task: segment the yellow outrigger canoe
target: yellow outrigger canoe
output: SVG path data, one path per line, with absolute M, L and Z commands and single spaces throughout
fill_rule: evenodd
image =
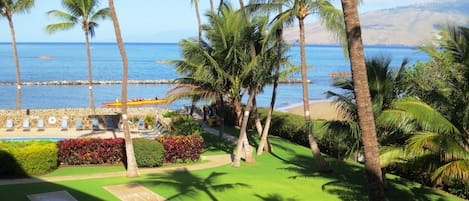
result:
M 150 105 L 161 104 L 165 104 L 167 103 L 167 99 L 158 99 L 156 100 L 145 100 L 129 101 L 127 102 L 127 106 L 135 106 Z M 122 104 L 122 102 L 118 101 L 114 102 L 106 102 L 102 104 L 106 107 L 120 107 Z

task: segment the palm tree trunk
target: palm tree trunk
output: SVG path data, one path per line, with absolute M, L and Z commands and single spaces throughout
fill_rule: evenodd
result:
M 223 139 L 224 131 L 225 118 L 224 120 L 225 112 L 224 105 L 223 96 L 224 95 L 220 94 L 218 104 L 219 104 L 219 108 L 220 124 L 219 135 L 219 139 Z
M 128 122 L 127 109 L 127 91 L 128 69 L 128 62 L 120 30 L 119 24 L 116 13 L 114 5 L 113 0 L 109 0 L 109 5 L 110 11 L 114 26 L 116 37 L 123 63 L 123 68 L 122 91 L 122 108 L 121 106 L 122 114 L 122 118 L 124 130 L 125 143 L 127 160 L 127 177 L 138 177 L 139 174 L 134 151 L 133 145 Z
M 210 8 L 212 13 L 215 13 L 214 5 L 213 0 L 208 1 L 210 2 Z
M 238 139 L 236 152 L 232 166 L 235 167 L 240 167 L 240 166 L 241 155 L 244 150 L 245 158 L 247 163 L 255 163 L 255 161 L 250 152 L 250 147 L 247 136 L 247 132 L 246 131 L 250 113 L 254 96 L 255 96 L 255 93 L 252 89 L 245 108 L 244 115 L 242 121 L 242 126 L 241 124 L 239 139 Z
M 92 85 L 93 85 L 92 80 L 92 70 L 91 57 L 89 39 L 89 33 L 87 28 L 85 28 L 86 47 L 87 53 L 88 72 L 88 82 L 89 96 L 89 100 L 90 114 L 95 114 L 95 110 L 93 94 Z
M 276 98 L 278 90 L 278 86 L 279 74 L 281 63 L 282 48 L 283 26 L 280 26 L 277 30 L 277 56 L 278 60 L 275 68 L 274 77 L 273 89 L 272 94 L 270 106 L 268 109 L 268 113 L 267 115 L 265 124 L 257 152 L 257 155 L 261 155 L 263 151 L 264 150 L 268 152 L 272 152 L 272 148 L 268 140 L 268 135 L 270 128 L 270 127 L 273 111 L 275 107 Z M 278 9 L 279 9 L 279 13 L 283 13 L 282 5 L 280 5 Z
M 369 200 L 378 201 L 385 200 L 383 183 L 379 157 L 379 151 L 374 118 L 370 96 L 363 48 L 360 23 L 357 7 L 355 0 L 341 0 L 344 13 L 344 18 L 348 43 L 348 47 L 353 79 L 357 105 L 359 122 L 362 135 L 362 141 L 364 146 L 365 164 L 365 169 L 368 181 L 368 192 Z
M 257 132 L 259 136 L 259 138 L 262 134 L 263 127 L 261 122 L 259 116 L 257 105 L 256 97 L 253 98 L 253 103 L 252 110 L 254 114 L 255 125 Z
M 18 55 L 17 50 L 15 32 L 14 27 L 12 19 L 12 14 L 8 12 L 7 17 L 11 33 L 12 42 L 13 54 L 15 64 L 16 76 L 17 92 L 16 103 L 16 107 L 15 107 L 18 114 L 21 108 L 21 87 L 20 72 Z
M 194 1 L 194 5 L 196 13 L 197 20 L 198 24 L 198 36 L 199 44 L 202 40 L 202 26 L 200 14 L 199 10 L 198 1 L 199 0 L 195 0 L 197 1 Z
M 220 12 L 222 7 L 224 3 L 224 1 L 222 0 L 220 0 L 218 10 L 217 12 L 219 13 Z
M 298 18 L 299 22 L 300 32 L 300 53 L 301 57 L 302 79 L 303 93 L 304 113 L 306 124 L 308 128 L 308 135 L 310 147 L 314 156 L 315 161 L 318 168 L 318 171 L 323 172 L 327 172 L 331 170 L 328 164 L 322 156 L 319 148 L 317 144 L 317 140 L 316 139 L 311 132 L 311 126 L 309 99 L 308 90 L 307 73 L 306 62 L 305 51 L 304 18 Z

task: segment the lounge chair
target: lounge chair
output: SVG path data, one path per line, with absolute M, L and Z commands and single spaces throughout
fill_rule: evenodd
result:
M 61 122 L 61 130 L 68 130 L 68 117 L 62 117 Z
M 144 130 L 145 128 L 145 123 L 143 119 L 142 119 L 138 121 L 138 129 L 140 130 Z
M 44 129 L 44 120 L 42 119 L 38 119 L 37 126 L 38 131 L 43 131 Z
M 7 119 L 6 122 L 6 129 L 7 131 L 11 131 L 15 129 L 14 128 L 13 119 Z
M 29 131 L 30 129 L 30 123 L 29 119 L 23 119 L 23 131 Z
M 83 130 L 83 123 L 81 118 L 77 118 L 76 121 L 76 130 Z
M 105 125 L 107 130 L 114 130 L 113 119 L 109 117 L 108 117 L 106 118 L 105 119 Z
M 92 118 L 92 129 L 95 130 L 99 130 L 99 122 L 98 118 Z

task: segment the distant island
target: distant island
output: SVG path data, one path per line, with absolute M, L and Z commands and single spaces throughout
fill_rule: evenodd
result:
M 416 46 L 420 44 L 424 41 L 429 40 L 437 36 L 438 31 L 440 27 L 450 23 L 458 25 L 469 25 L 469 0 L 446 0 L 444 1 L 435 1 L 407 6 L 362 13 L 360 17 L 362 27 L 363 39 L 364 44 L 369 45 L 388 45 L 411 46 Z M 333 35 L 327 32 L 320 22 L 313 22 L 305 25 L 306 29 L 306 44 L 334 45 L 339 43 L 333 37 Z M 293 26 L 285 30 L 284 34 L 285 40 L 292 44 L 299 43 L 298 26 Z

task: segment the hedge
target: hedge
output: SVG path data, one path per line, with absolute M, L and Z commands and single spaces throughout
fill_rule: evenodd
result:
M 59 160 L 62 164 L 69 165 L 101 164 L 105 163 L 110 164 L 118 164 L 125 161 L 125 152 L 124 139 L 122 138 L 110 139 L 88 138 L 85 139 L 72 139 L 62 140 L 58 142 L 59 150 Z
M 203 138 L 199 136 L 162 136 L 155 139 L 162 144 L 165 150 L 165 162 L 176 163 L 184 162 L 195 161 L 199 160 L 200 155 L 203 151 Z
M 57 168 L 58 164 L 57 155 L 58 157 L 58 149 L 55 142 L 47 141 L 30 141 L 26 142 L 0 142 L 0 165 L 0 177 L 25 177 L 32 175 L 44 174 Z
M 133 138 L 134 151 L 138 167 L 153 167 L 160 166 L 163 164 L 164 158 L 164 149 L 162 145 L 158 142 L 154 140 L 142 138 L 135 138 L 134 140 Z

